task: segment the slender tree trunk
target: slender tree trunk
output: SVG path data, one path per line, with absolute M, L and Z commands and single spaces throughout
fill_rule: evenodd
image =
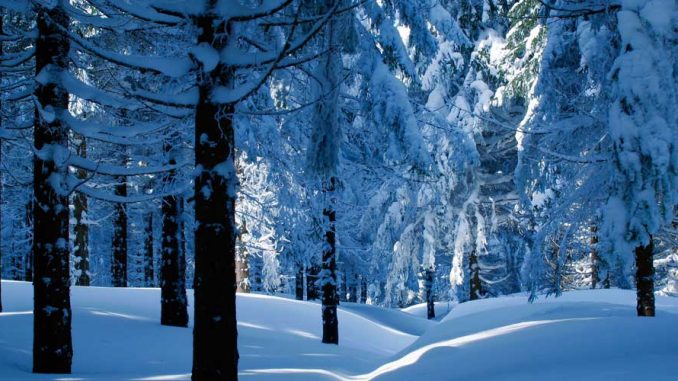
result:
M 320 281 L 322 290 L 322 299 L 323 343 L 338 344 L 339 339 L 338 334 L 338 329 L 337 306 L 338 302 L 337 291 L 336 260 L 336 212 L 334 206 L 333 193 L 335 189 L 335 184 L 336 180 L 333 176 L 326 185 L 324 191 L 330 195 L 329 198 L 330 202 L 323 212 L 323 215 L 327 218 L 328 228 L 325 233 L 325 244 L 323 248 L 321 277 Z
M 295 299 L 298 300 L 304 300 L 304 267 L 299 265 L 298 270 L 295 279 Z
M 153 210 L 147 212 L 145 217 L 144 236 L 144 282 L 146 287 L 154 287 L 155 285 L 154 263 L 153 218 Z
M 241 224 L 239 236 L 238 238 L 240 242 L 239 248 L 237 248 L 236 267 L 236 272 L 237 292 L 244 293 L 250 293 L 251 289 L 249 281 L 249 264 L 248 251 L 242 240 L 243 235 L 248 234 L 246 223 L 244 219 L 243 219 Z
M 186 327 L 188 323 L 186 288 L 185 275 L 185 261 L 182 257 L 184 254 L 180 247 L 181 236 L 180 225 L 180 220 L 182 213 L 183 201 L 181 196 L 170 195 L 162 198 L 162 247 L 161 270 L 161 325 Z M 177 165 L 174 151 L 170 143 L 164 146 L 165 154 L 169 156 L 168 165 Z M 167 188 L 173 185 L 175 178 L 175 171 L 171 170 L 166 176 L 164 182 Z
M 646 246 L 639 245 L 635 250 L 636 271 L 637 305 L 637 312 L 638 316 L 644 316 L 651 317 L 655 316 L 654 278 L 653 252 L 654 248 L 651 235 L 649 242 Z
M 90 286 L 89 261 L 89 227 L 86 221 L 88 209 L 88 203 L 87 196 L 80 192 L 76 192 L 73 197 L 75 224 L 74 228 L 75 238 L 74 242 L 75 246 L 74 250 L 75 268 L 77 276 L 76 281 L 76 285 L 83 286 Z M 77 154 L 83 158 L 87 158 L 87 151 L 86 138 L 83 136 L 78 136 L 79 142 L 77 146 Z M 87 175 L 86 171 L 78 169 L 77 172 L 78 179 L 85 179 Z
M 366 304 L 367 300 L 367 282 L 365 277 L 361 275 L 360 284 L 360 301 L 358 301 L 362 304 Z
M 353 279 L 350 283 L 348 289 L 348 302 L 357 303 L 358 301 L 358 297 L 357 293 L 358 289 L 358 285 L 359 279 L 357 275 L 353 275 L 352 279 Z
M 23 271 L 23 280 L 29 282 L 33 282 L 34 264 L 34 257 L 32 247 L 33 234 L 31 232 L 33 225 L 34 202 L 33 197 L 29 197 L 26 207 L 24 216 L 25 236 L 26 241 L 31 243 L 29 249 L 25 251 L 25 255 L 21 266 Z M 28 193 L 32 195 L 33 192 L 30 189 Z
M 346 273 L 344 272 L 339 272 L 339 276 L 337 277 L 342 280 L 339 284 L 338 289 L 338 294 L 337 303 L 339 306 L 342 302 L 346 302 L 348 297 L 348 287 Z
M 3 274 L 2 269 L 2 244 L 1 233 L 0 235 L 0 312 L 4 311 L 3 310 L 2 303 L 2 278 Z M 2 231 L 2 227 L 3 223 L 2 218 L 2 204 L 3 180 L 2 173 L 0 170 L 0 232 Z M 0 9 L 0 35 L 4 34 L 4 11 Z M 2 101 L 0 98 L 0 128 L 1 130 L 3 125 L 2 122 Z M 4 140 L 0 139 L 0 164 L 2 160 L 2 144 Z M 2 40 L 0 43 L 0 57 L 4 55 L 3 46 Z M 0 73 L 0 83 L 2 83 L 2 73 Z
M 599 272 L 600 260 L 597 249 L 598 241 L 597 229 L 597 225 L 593 224 L 590 229 L 592 235 L 591 236 L 591 288 L 593 289 L 597 288 L 599 277 Z
M 478 258 L 476 250 L 474 246 L 469 257 L 470 279 L 470 300 L 476 300 L 482 297 L 482 285 L 480 277 L 480 270 L 478 262 Z
M 424 271 L 425 275 L 424 284 L 425 290 L 425 294 L 427 305 L 427 317 L 429 320 L 435 318 L 435 309 L 433 288 L 433 284 L 435 271 L 431 268 L 428 268 Z
M 113 232 L 112 245 L 112 283 L 113 287 L 127 287 L 127 264 L 128 256 L 127 243 L 128 223 L 127 208 L 124 203 L 114 203 L 114 210 Z M 116 184 L 114 188 L 114 194 L 117 196 L 127 197 L 127 191 L 126 176 L 118 176 L 116 179 Z
M 35 110 L 34 143 L 35 147 L 33 184 L 35 201 L 33 225 L 34 285 L 34 302 L 33 373 L 70 373 L 72 356 L 69 248 L 69 214 L 68 199 L 64 192 L 54 188 L 55 179 L 65 182 L 68 167 L 56 158 L 62 158 L 68 148 L 67 130 L 58 116 L 68 110 L 68 93 L 57 84 L 59 72 L 67 70 L 70 42 L 63 30 L 69 28 L 69 20 L 61 0 L 50 9 L 35 2 L 37 31 L 36 46 L 36 75 L 50 76 L 54 81 L 36 81 L 35 95 L 39 108 Z M 42 110 L 52 110 L 57 118 L 45 118 Z
M 192 381 L 234 380 L 238 378 L 238 363 L 236 307 L 236 280 L 235 269 L 236 247 L 235 201 L 237 196 L 238 182 L 234 164 L 235 149 L 233 115 L 235 108 L 233 104 L 217 105 L 210 100 L 215 86 L 233 87 L 233 69 L 219 64 L 212 71 L 205 71 L 200 67 L 198 71 L 198 86 L 199 96 L 195 119 L 195 154 L 196 166 L 200 171 L 195 179 L 194 187 L 195 209 L 195 316 Z M 198 43 L 206 44 L 219 51 L 230 34 L 230 26 L 227 22 L 223 30 L 215 30 L 217 22 L 209 12 L 194 21 L 199 32 Z M 215 7 L 215 0 L 210 0 L 208 7 Z

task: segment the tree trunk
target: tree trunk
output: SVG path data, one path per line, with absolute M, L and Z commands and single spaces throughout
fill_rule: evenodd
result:
M 480 277 L 480 268 L 478 262 L 477 250 L 473 248 L 469 257 L 470 281 L 470 300 L 476 300 L 482 298 L 482 285 Z
M 23 272 L 22 276 L 23 280 L 28 282 L 32 282 L 34 278 L 33 276 L 34 270 L 34 259 L 33 250 L 29 248 L 25 253 L 25 256 L 21 265 Z M 27 242 L 31 242 L 31 248 L 32 246 L 33 235 L 30 231 L 33 225 L 33 212 L 34 204 L 33 197 L 29 197 L 29 199 L 26 205 L 25 213 L 24 217 L 25 231 L 25 238 Z M 29 191 L 30 194 L 34 192 Z
M 88 245 L 89 235 L 89 229 L 86 221 L 88 209 L 88 203 L 87 196 L 81 192 L 76 192 L 73 197 L 75 224 L 74 228 L 75 238 L 74 242 L 75 246 L 74 250 L 75 268 L 77 276 L 75 280 L 77 285 L 82 286 L 90 286 L 89 261 L 89 249 Z M 79 142 L 77 146 L 77 154 L 83 158 L 87 158 L 87 151 L 86 138 L 83 136 L 78 136 Z M 87 172 L 79 168 L 76 173 L 78 178 L 82 180 L 87 177 Z
M 303 266 L 299 266 L 295 279 L 295 299 L 298 300 L 304 300 L 304 268 Z
M 319 296 L 318 288 L 316 282 L 318 277 L 319 271 L 318 266 L 314 265 L 307 269 L 306 276 L 306 288 L 307 286 L 306 294 L 307 300 L 317 300 Z
M 237 194 L 238 182 L 234 164 L 235 149 L 233 115 L 235 108 L 233 104 L 217 105 L 210 100 L 215 86 L 233 87 L 233 69 L 219 64 L 211 71 L 204 71 L 201 66 L 198 70 L 198 83 L 199 99 L 196 107 L 195 126 L 195 152 L 196 168 L 200 170 L 194 182 L 195 214 L 195 316 L 192 381 L 224 380 L 235 381 L 238 377 L 237 323 L 236 318 L 236 279 L 235 272 L 236 244 L 235 203 Z M 204 43 L 219 51 L 230 33 L 230 25 L 226 24 L 223 30 L 215 30 L 216 20 L 210 13 L 193 19 L 199 32 L 198 44 Z M 209 6 L 213 8 L 215 1 L 211 0 Z
M 185 274 L 185 261 L 182 257 L 184 254 L 180 248 L 181 235 L 180 226 L 180 219 L 182 215 L 183 201 L 181 196 L 169 195 L 162 198 L 162 242 L 161 273 L 161 324 L 171 326 L 186 327 L 188 322 Z M 174 151 L 170 143 L 164 146 L 165 154 L 169 157 L 168 165 L 177 165 Z M 166 188 L 170 188 L 173 184 L 175 179 L 175 171 L 171 170 L 166 175 L 164 181 Z
M 2 267 L 2 244 L 1 233 L 0 235 L 0 312 L 4 311 L 3 310 L 2 303 L 2 274 L 3 276 Z M 2 194 L 3 188 L 2 177 L 2 173 L 0 170 L 0 233 L 2 230 Z M 0 9 L 0 35 L 4 34 L 4 12 Z M 2 129 L 2 114 L 3 116 L 2 107 L 2 101 L 0 98 L 0 129 Z M 0 58 L 4 54 L 2 41 L 0 41 Z M 0 164 L 2 160 L 2 139 L 0 139 Z M 2 83 L 2 73 L 0 73 L 0 83 Z
M 360 299 L 359 303 L 366 304 L 367 300 L 367 282 L 365 277 L 361 275 L 360 284 Z
M 591 288 L 593 289 L 597 288 L 597 286 L 599 279 L 599 272 L 600 260 L 597 249 L 597 245 L 599 241 L 597 233 L 597 225 L 593 224 L 590 229 L 592 235 L 590 240 L 591 246 Z
M 646 246 L 639 245 L 635 250 L 636 270 L 637 304 L 637 312 L 638 316 L 644 316 L 651 317 L 655 316 L 654 278 L 653 251 L 654 248 L 651 235 L 649 242 Z
M 337 306 L 338 302 L 337 291 L 336 260 L 336 212 L 334 206 L 333 193 L 335 189 L 335 184 L 336 180 L 333 176 L 324 187 L 324 191 L 329 194 L 329 203 L 323 211 L 323 215 L 327 218 L 328 227 L 325 233 L 325 245 L 323 246 L 322 263 L 322 270 L 320 274 L 320 283 L 322 290 L 322 310 L 323 332 L 322 343 L 338 344 L 338 329 Z
M 348 289 L 348 302 L 357 303 L 358 301 L 358 297 L 357 293 L 358 289 L 358 285 L 359 279 L 357 275 L 353 275 L 353 281 L 349 284 Z
M 153 210 L 147 212 L 145 219 L 144 236 L 144 282 L 146 287 L 155 287 L 154 260 L 153 220 Z
M 33 242 L 32 247 L 34 259 L 34 302 L 33 373 L 70 373 L 72 356 L 69 248 L 69 212 L 68 199 L 64 192 L 53 187 L 59 179 L 65 184 L 68 167 L 62 162 L 68 146 L 67 130 L 58 116 L 68 111 L 69 94 L 57 84 L 59 72 L 67 70 L 70 43 L 64 31 L 69 27 L 69 20 L 61 1 L 50 9 L 35 2 L 37 33 L 35 52 L 36 62 L 36 75 L 50 76 L 53 80 L 43 84 L 41 80 L 36 82 L 35 95 L 39 108 L 35 110 L 34 143 L 35 147 L 33 180 L 34 196 Z M 46 118 L 44 110 L 54 111 L 55 118 Z
M 338 293 L 337 304 L 341 306 L 341 302 L 346 302 L 348 299 L 348 290 L 347 277 L 345 272 L 338 272 L 339 276 L 338 277 L 341 281 L 338 286 Z
M 127 246 L 128 219 L 127 214 L 127 206 L 123 203 L 114 203 L 114 210 L 113 232 L 112 245 L 112 283 L 113 287 L 127 287 L 127 261 L 128 257 Z M 119 176 L 115 178 L 117 182 L 114 188 L 114 194 L 117 196 L 127 197 L 127 193 L 126 176 Z
M 237 249 L 236 266 L 236 272 L 237 292 L 244 293 L 250 293 L 251 289 L 249 281 L 249 263 L 248 252 L 246 247 L 242 240 L 243 235 L 248 234 L 246 223 L 243 218 L 241 225 L 238 240 L 239 238 L 240 244 Z
M 435 309 L 433 288 L 433 284 L 435 271 L 431 268 L 425 269 L 425 277 L 424 282 L 426 302 L 427 302 L 427 317 L 429 320 L 435 318 Z

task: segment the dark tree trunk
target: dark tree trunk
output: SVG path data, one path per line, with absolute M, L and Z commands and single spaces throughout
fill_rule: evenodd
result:
M 230 380 L 235 381 L 238 377 L 237 323 L 236 318 L 236 279 L 235 270 L 236 248 L 235 202 L 237 195 L 238 181 L 234 164 L 235 145 L 233 120 L 234 104 L 217 105 L 211 101 L 212 90 L 217 86 L 233 87 L 233 70 L 220 64 L 208 72 L 198 69 L 198 81 L 199 99 L 196 107 L 195 126 L 195 154 L 196 166 L 200 171 L 195 179 L 194 187 L 195 211 L 195 316 L 192 381 Z M 198 41 L 219 50 L 224 46 L 230 28 L 227 23 L 224 30 L 214 30 L 217 23 L 214 16 L 206 14 L 193 19 L 199 32 Z M 214 0 L 210 0 L 210 7 L 214 6 Z
M 317 282 L 320 269 L 315 265 L 314 265 L 307 269 L 306 276 L 306 286 L 307 300 L 317 300 L 319 297 L 319 292 Z
M 182 258 L 184 254 L 180 247 L 181 235 L 180 226 L 180 219 L 182 215 L 183 203 L 181 196 L 170 195 L 162 198 L 162 243 L 161 274 L 161 324 L 171 326 L 186 327 L 188 323 L 186 288 L 185 275 L 185 260 Z M 177 165 L 174 151 L 170 143 L 164 146 L 165 154 L 169 157 L 168 165 Z M 175 173 L 173 169 L 164 178 L 165 187 L 169 188 L 173 185 L 175 178 Z
M 365 277 L 361 275 L 360 282 L 360 298 L 359 302 L 363 304 L 366 304 L 367 300 L 367 282 Z
M 477 253 L 475 248 L 473 248 L 469 257 L 470 281 L 470 300 L 476 300 L 482 298 L 482 285 L 480 277 L 480 268 L 478 262 L 478 258 Z
M 76 192 L 73 197 L 75 224 L 74 228 L 75 238 L 74 247 L 75 268 L 77 276 L 76 280 L 76 285 L 83 286 L 90 286 L 89 261 L 89 248 L 88 244 L 89 236 L 89 226 L 85 220 L 88 212 L 88 203 L 87 196 L 81 192 Z M 83 136 L 78 136 L 79 142 L 77 146 L 77 154 L 83 158 L 87 158 L 87 151 L 86 138 Z M 85 170 L 77 169 L 77 177 L 82 180 L 86 178 L 87 174 Z
M 2 274 L 3 276 L 2 267 L 2 245 L 1 234 L 0 237 L 0 313 L 3 309 L 2 304 Z M 0 233 L 2 230 L 2 194 L 3 188 L 2 177 L 2 173 L 0 170 Z M 0 9 L 0 35 L 4 34 L 4 12 Z M 2 114 L 3 116 L 2 107 L 2 101 L 0 98 L 0 130 L 2 127 Z M 4 54 L 2 41 L 0 41 L 0 57 Z M 2 139 L 0 139 L 0 164 L 2 159 Z M 2 83 L 2 73 L 0 73 L 0 83 Z
M 324 191 L 329 194 L 329 205 L 323 210 L 323 214 L 327 219 L 327 229 L 325 233 L 325 239 L 326 243 L 323 247 L 321 277 L 320 282 L 322 290 L 322 299 L 323 343 L 338 344 L 339 339 L 338 334 L 338 326 L 337 309 L 338 299 L 337 295 L 336 256 L 336 212 L 334 206 L 333 193 L 335 189 L 335 183 L 336 179 L 333 176 L 326 185 Z
M 246 234 L 248 234 L 247 228 L 245 220 L 243 220 L 240 227 L 239 238 L 240 244 L 237 249 L 236 266 L 236 272 L 237 292 L 244 293 L 250 293 L 251 289 L 249 281 L 249 264 L 248 251 L 245 245 L 242 241 L 242 237 Z
M 303 266 L 299 266 L 295 279 L 295 299 L 298 300 L 303 300 L 304 298 L 304 268 Z
M 593 289 L 597 288 L 598 283 L 599 279 L 599 273 L 600 259 L 598 253 L 597 246 L 598 244 L 597 225 L 593 224 L 590 229 L 592 235 L 591 236 L 591 288 Z
M 346 274 L 343 272 L 339 272 L 339 276 L 337 277 L 341 279 L 341 281 L 338 288 L 338 294 L 337 303 L 339 306 L 342 302 L 346 302 L 348 299 L 348 287 Z
M 29 231 L 33 228 L 33 212 L 34 204 L 33 197 L 29 197 L 29 199 L 26 205 L 25 213 L 24 217 L 25 233 L 25 238 L 27 242 L 30 242 L 30 248 L 25 252 L 25 256 L 21 265 L 23 272 L 22 276 L 24 280 L 28 282 L 32 282 L 34 278 L 33 276 L 34 270 L 34 257 L 32 247 L 33 234 Z M 34 192 L 30 191 L 29 190 L 29 194 Z
M 55 155 L 63 155 L 68 146 L 67 130 L 58 117 L 62 113 L 67 112 L 69 97 L 66 91 L 55 83 L 44 84 L 36 81 L 35 96 L 41 109 L 52 109 L 57 117 L 46 119 L 38 108 L 35 112 L 34 139 L 35 151 L 33 185 L 35 197 L 33 226 L 34 284 L 34 308 L 33 373 L 71 373 L 72 354 L 69 257 L 69 214 L 68 199 L 64 192 L 53 187 L 54 179 L 67 179 L 67 165 L 56 166 Z M 59 71 L 67 71 L 68 63 L 69 41 L 63 30 L 69 27 L 68 17 L 60 2 L 51 9 L 35 4 L 37 30 L 36 47 L 36 74 L 51 75 L 55 82 Z
M 125 203 L 114 203 L 114 210 L 113 232 L 112 245 L 112 283 L 113 287 L 127 287 L 127 261 L 128 257 L 127 244 L 128 222 L 127 209 Z M 116 178 L 116 184 L 114 188 L 114 194 L 117 196 L 127 197 L 127 190 L 126 177 L 120 176 Z
M 144 240 L 144 282 L 146 287 L 155 287 L 154 260 L 153 221 L 153 211 L 148 211 L 145 218 L 144 235 L 145 235 Z
M 637 312 L 638 316 L 644 316 L 651 317 L 655 316 L 654 278 L 653 252 L 654 248 L 651 235 L 647 246 L 640 245 L 635 249 L 636 271 L 637 305 Z
M 435 318 L 435 309 L 433 288 L 433 284 L 435 271 L 431 268 L 429 268 L 424 271 L 425 280 L 424 278 L 425 295 L 427 304 L 427 318 L 431 319 Z
M 348 302 L 357 303 L 358 301 L 358 297 L 357 293 L 358 289 L 358 285 L 359 279 L 357 275 L 353 275 L 353 281 L 349 283 L 348 290 Z

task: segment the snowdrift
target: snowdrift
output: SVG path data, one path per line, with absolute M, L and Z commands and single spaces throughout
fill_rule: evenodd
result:
M 657 298 L 658 317 L 651 319 L 635 318 L 635 296 L 633 292 L 616 290 L 566 292 L 561 298 L 541 299 L 529 305 L 523 295 L 466 303 L 456 306 L 439 322 L 430 322 L 418 316 L 420 308 L 410 313 L 348 303 L 340 309 L 340 346 L 320 344 L 320 308 L 318 304 L 256 294 L 238 296 L 240 380 L 361 380 L 434 381 L 462 380 L 473 376 L 475 380 L 628 380 L 640 378 L 650 380 L 675 380 L 678 357 L 678 300 L 664 297 Z M 139 380 L 190 380 L 192 329 L 159 326 L 159 289 L 72 288 L 74 355 L 73 375 L 31 375 L 32 287 L 28 283 L 2 281 L 4 312 L 0 314 L 0 380 Z

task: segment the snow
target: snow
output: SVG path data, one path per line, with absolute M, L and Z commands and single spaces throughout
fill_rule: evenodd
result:
M 450 313 L 439 322 L 424 320 L 425 305 L 415 305 L 402 311 L 344 302 L 339 308 L 340 342 L 338 346 L 321 344 L 320 304 L 256 294 L 238 294 L 240 380 L 393 380 L 398 381 L 468 379 L 489 380 L 561 380 L 565 379 L 672 380 L 678 355 L 678 299 L 657 296 L 657 318 L 639 318 L 635 316 L 635 291 L 613 290 L 566 291 L 561 298 L 541 298 L 532 304 L 526 303 L 527 295 L 514 295 L 453 305 Z M 74 362 L 72 375 L 31 375 L 32 289 L 30 283 L 2 281 L 4 313 L 0 313 L 0 380 L 190 380 L 192 329 L 159 326 L 159 289 L 72 287 Z M 436 310 L 442 316 L 446 303 L 437 303 Z

